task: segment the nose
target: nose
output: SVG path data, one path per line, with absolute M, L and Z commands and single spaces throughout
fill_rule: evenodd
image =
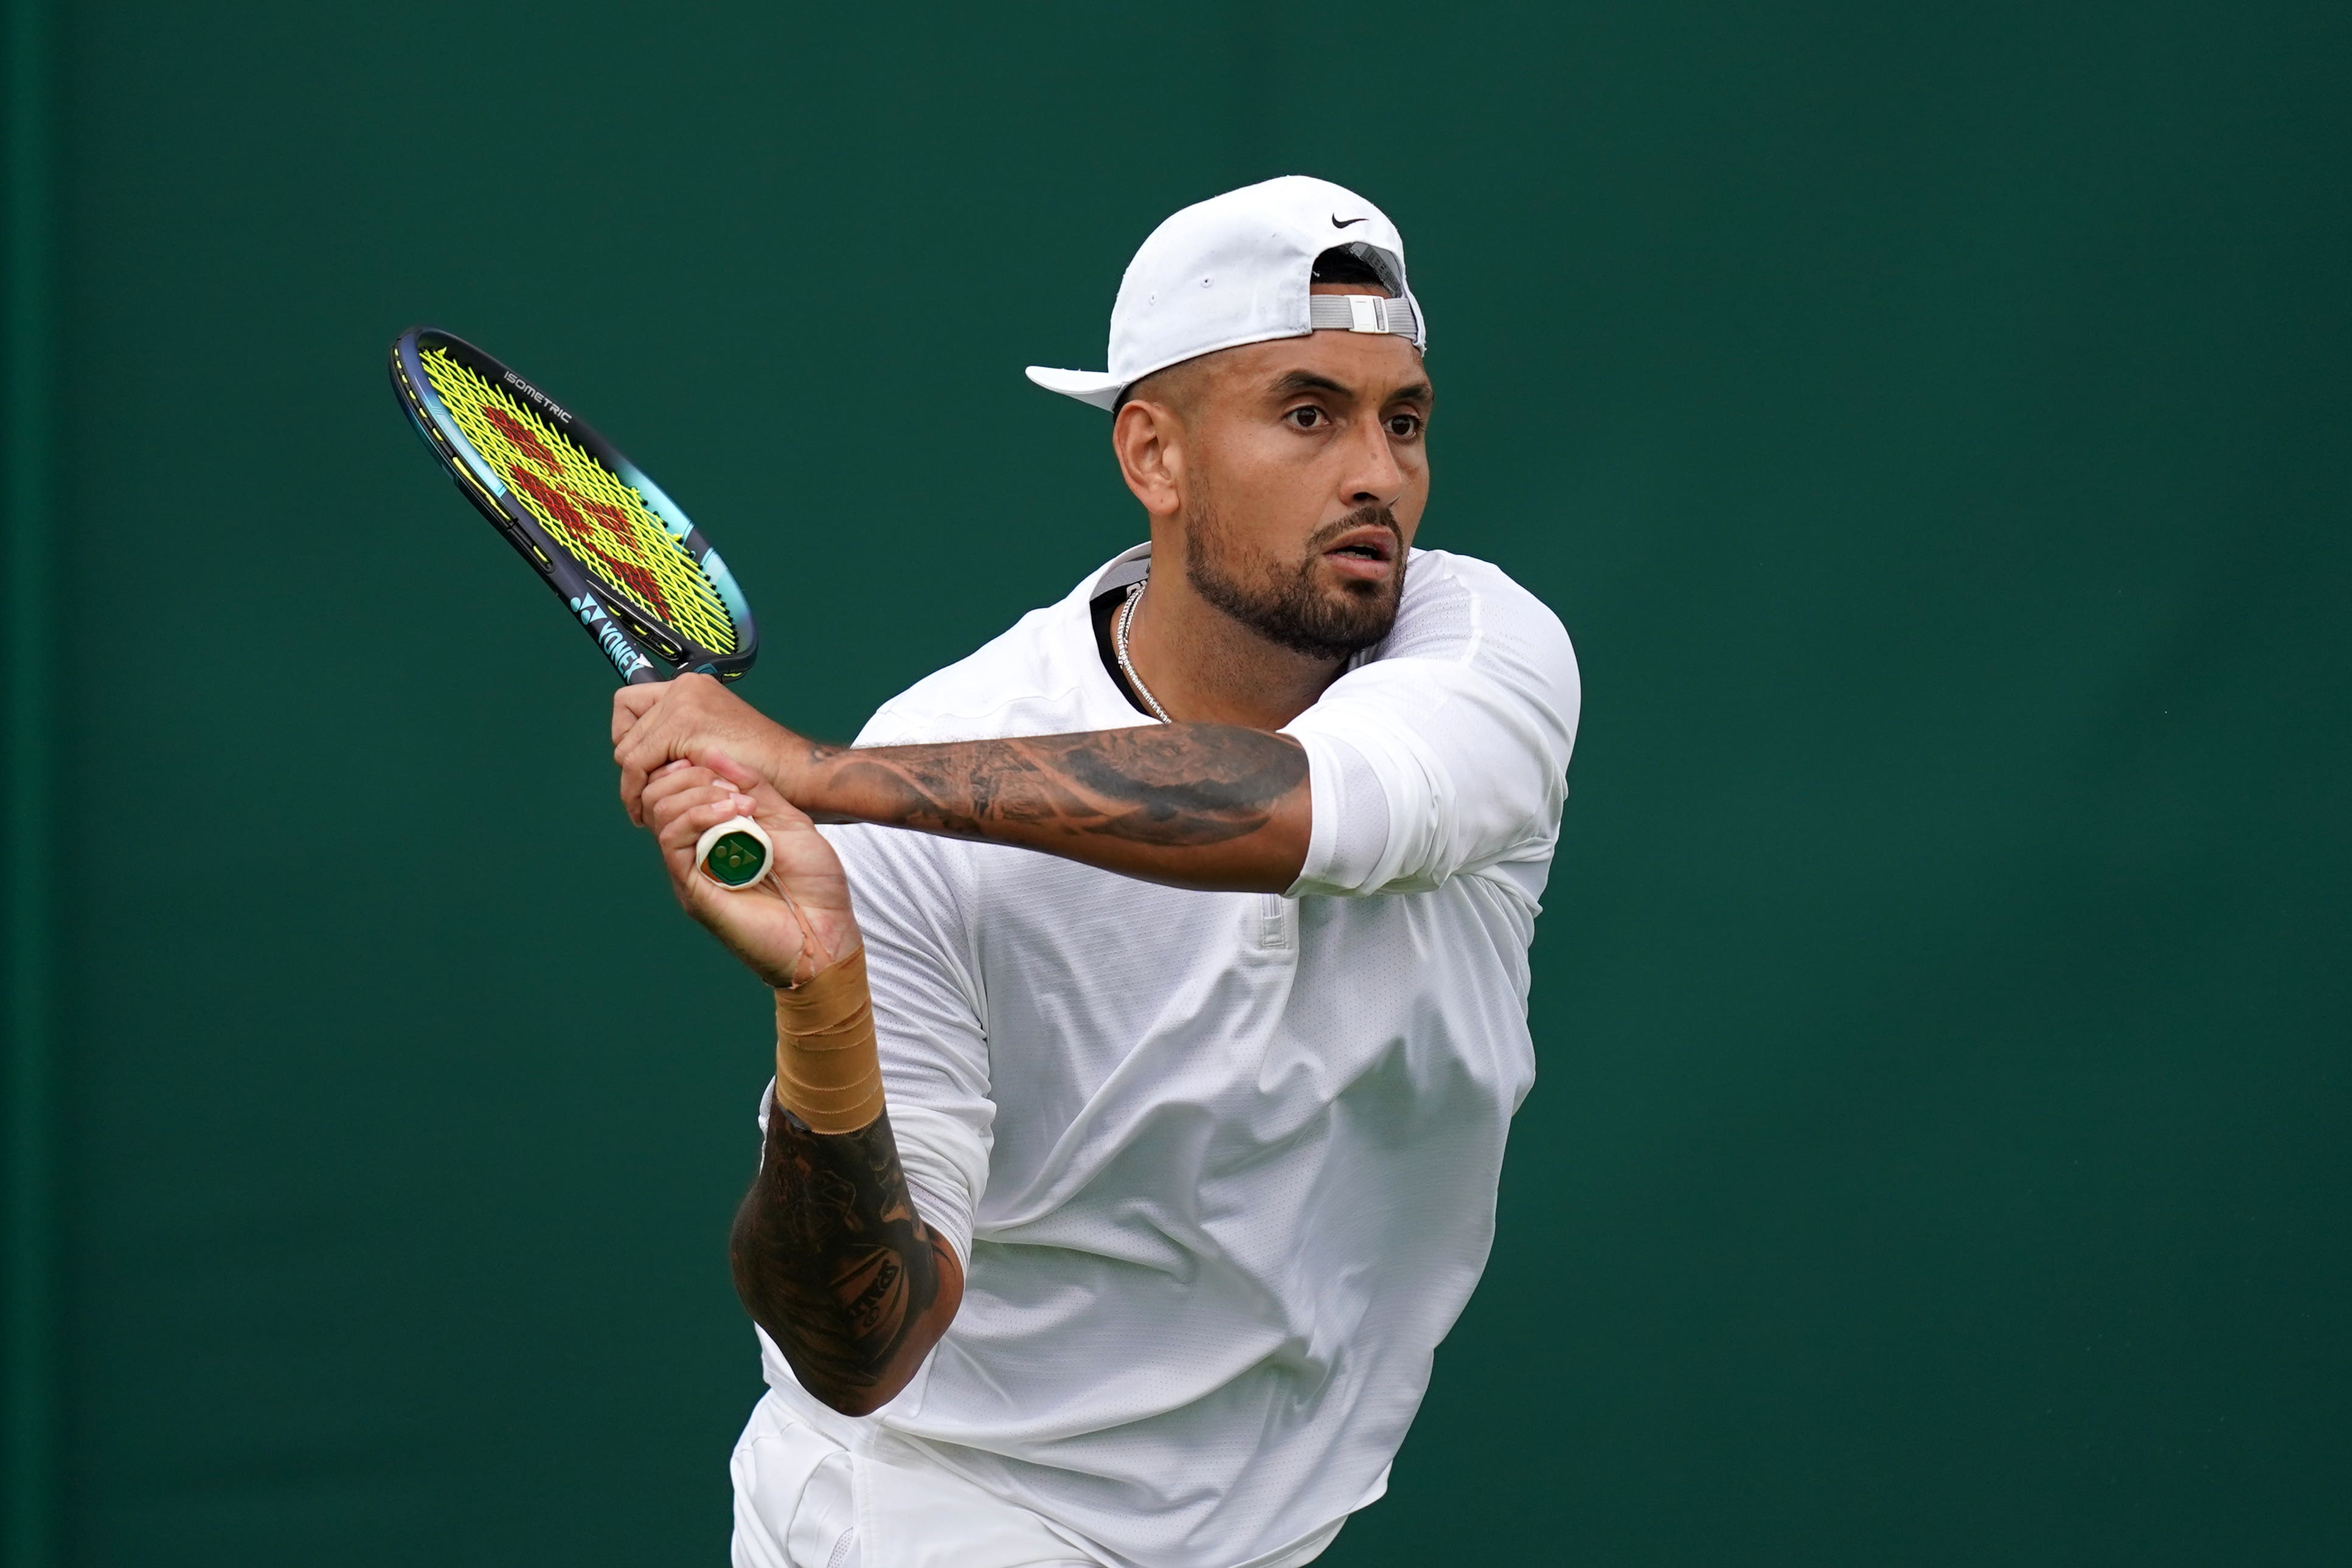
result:
M 1341 490 L 1351 509 L 1368 506 L 1392 507 L 1402 497 L 1408 481 L 1381 420 L 1360 421 L 1347 446 L 1348 466 Z

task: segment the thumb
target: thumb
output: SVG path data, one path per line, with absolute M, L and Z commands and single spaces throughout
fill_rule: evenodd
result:
M 714 767 L 713 771 L 754 801 L 754 816 L 764 823 L 795 828 L 814 826 L 813 819 L 784 797 L 766 780 L 756 773 L 738 767 L 730 761 L 724 769 Z
M 696 765 L 705 767 L 740 787 L 745 786 L 761 782 L 756 774 L 722 752 L 711 752 L 697 755 L 690 759 Z
M 813 826 L 813 820 L 779 793 L 771 782 L 756 771 L 743 766 L 723 753 L 699 750 L 671 767 L 688 763 L 707 770 L 752 801 L 751 815 L 763 826 L 793 828 Z

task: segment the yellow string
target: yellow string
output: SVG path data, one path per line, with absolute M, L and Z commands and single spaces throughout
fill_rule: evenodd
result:
M 716 654 L 733 652 L 737 630 L 711 581 L 633 487 L 626 484 L 519 401 L 436 347 L 420 355 L 427 377 L 467 438 L 526 509 L 614 594 L 635 606 L 637 614 L 670 626 Z

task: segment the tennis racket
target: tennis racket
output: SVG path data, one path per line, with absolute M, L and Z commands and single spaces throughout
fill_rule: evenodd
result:
M 393 387 L 416 432 L 464 495 L 538 574 L 589 634 L 625 685 L 657 681 L 688 670 L 733 681 L 749 670 L 757 651 L 756 628 L 746 600 L 721 557 L 665 491 L 569 409 L 482 350 L 437 329 L 418 327 L 403 333 L 392 346 L 389 369 Z M 766 875 L 773 847 L 757 824 L 740 816 L 711 828 L 697 845 L 696 864 L 722 887 L 748 889 Z

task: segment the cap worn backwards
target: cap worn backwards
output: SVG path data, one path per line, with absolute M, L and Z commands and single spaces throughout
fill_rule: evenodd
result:
M 1292 174 L 1233 191 L 1181 210 L 1160 225 L 1143 243 L 1126 270 L 1111 315 L 1106 371 L 1093 372 L 1030 366 L 1025 374 L 1035 384 L 1105 409 L 1114 408 L 1125 389 L 1158 370 L 1223 349 L 1331 329 L 1398 335 L 1426 350 L 1425 320 L 1407 284 L 1402 240 L 1393 224 L 1373 205 L 1336 184 Z M 1382 279 L 1391 297 L 1313 295 L 1309 286 L 1316 258 L 1333 248 L 1349 249 Z

